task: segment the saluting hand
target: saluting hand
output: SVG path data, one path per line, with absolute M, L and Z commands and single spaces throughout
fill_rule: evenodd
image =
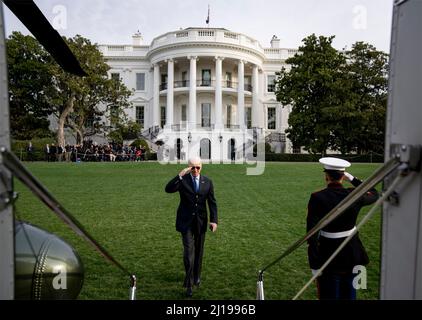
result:
M 352 181 L 354 178 L 354 176 L 347 172 L 344 172 L 344 175 L 348 181 Z
M 191 168 L 189 167 L 184 169 L 179 173 L 180 178 L 181 177 L 182 177 L 187 174 L 191 172 Z

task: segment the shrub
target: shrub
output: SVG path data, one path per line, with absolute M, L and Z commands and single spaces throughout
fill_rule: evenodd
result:
M 139 148 L 139 146 L 145 147 L 144 148 L 147 154 L 148 152 L 149 154 L 150 150 L 148 143 L 143 139 L 138 139 L 134 140 L 131 144 L 131 146 L 135 146 L 135 147 Z
M 284 154 L 266 153 L 265 157 L 266 161 L 283 162 L 317 162 L 322 156 L 319 154 Z M 384 162 L 384 156 L 377 154 L 353 155 L 340 155 L 334 154 L 336 155 L 324 155 L 330 158 L 330 156 L 339 158 L 356 163 L 362 162 L 365 163 L 380 163 Z
M 46 144 L 50 145 L 56 141 L 52 138 L 36 138 L 31 140 L 12 140 L 11 147 L 12 150 L 21 161 L 29 161 L 28 157 L 27 148 L 30 142 L 32 142 L 33 148 L 33 161 L 45 161 L 45 151 L 44 151 Z

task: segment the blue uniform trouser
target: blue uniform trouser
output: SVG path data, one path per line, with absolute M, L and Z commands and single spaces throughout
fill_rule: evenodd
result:
M 356 300 L 356 290 L 353 285 L 354 274 L 332 274 L 328 273 L 321 276 L 317 278 L 318 294 L 320 300 Z

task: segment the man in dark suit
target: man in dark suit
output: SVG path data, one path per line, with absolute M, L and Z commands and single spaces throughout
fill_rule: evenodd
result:
M 177 211 L 176 226 L 176 230 L 181 233 L 184 250 L 183 258 L 185 269 L 185 273 L 184 286 L 188 297 L 192 297 L 192 289 L 193 285 L 200 286 L 200 281 L 205 235 L 207 229 L 208 221 L 206 203 L 208 204 L 210 220 L 209 227 L 212 232 L 216 232 L 218 220 L 216 200 L 214 194 L 213 182 L 205 176 L 201 175 L 202 163 L 200 158 L 196 157 L 189 160 L 189 167 L 184 169 L 174 178 L 169 182 L 165 188 L 166 193 L 173 193 L 178 191 L 180 195 L 180 203 Z
M 357 233 L 327 267 L 317 279 L 318 295 L 319 299 L 339 299 L 356 300 L 356 289 L 353 284 L 353 280 L 356 275 L 352 270 L 357 266 L 364 266 L 369 263 L 369 259 Z M 317 234 L 308 240 L 308 260 L 313 273 L 323 265 L 343 241 L 347 237 L 354 232 L 358 214 L 362 207 L 373 203 L 379 198 L 376 189 L 372 189 L 353 204 L 342 214 L 326 226 Z M 344 160 L 330 157 L 319 159 L 324 166 L 325 178 L 328 187 L 312 194 L 308 204 L 307 231 L 311 230 L 318 222 L 352 192 L 354 188 L 343 188 L 343 180 L 348 180 L 355 187 L 359 186 L 363 182 L 344 170 L 352 164 Z

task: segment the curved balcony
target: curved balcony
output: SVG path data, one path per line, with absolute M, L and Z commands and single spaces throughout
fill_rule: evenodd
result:
M 148 55 L 162 47 L 179 44 L 199 43 L 197 42 L 213 44 L 212 43 L 220 44 L 235 45 L 253 51 L 263 58 L 265 57 L 264 50 L 258 41 L 250 37 L 240 33 L 232 32 L 226 29 L 210 28 L 203 29 L 201 28 L 187 28 L 187 29 L 170 32 L 153 39 L 150 46 Z
M 210 89 L 215 90 L 215 86 L 216 80 L 197 80 L 196 83 L 197 90 L 205 89 L 209 88 Z M 223 80 L 221 86 L 223 91 L 228 91 L 237 92 L 238 88 L 238 82 Z M 189 90 L 190 84 L 190 80 L 184 80 L 182 81 L 174 81 L 174 89 L 184 89 Z M 253 89 L 252 85 L 244 84 L 244 89 L 245 93 L 251 93 Z M 168 83 L 160 83 L 160 93 L 165 93 L 161 91 L 166 91 L 168 88 Z

